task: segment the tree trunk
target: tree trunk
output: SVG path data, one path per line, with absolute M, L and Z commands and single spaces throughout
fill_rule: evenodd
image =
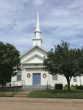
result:
M 68 91 L 70 91 L 70 82 L 71 78 L 67 77 L 69 78 L 65 78 L 67 79 Z
M 72 77 L 66 77 L 68 89 L 69 92 L 71 88 L 70 87 L 70 82 Z
M 70 91 L 70 80 L 67 81 L 68 85 L 68 91 Z

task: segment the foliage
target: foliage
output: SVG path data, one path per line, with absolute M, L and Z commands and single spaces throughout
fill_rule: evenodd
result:
M 71 90 L 76 90 L 76 85 L 71 85 Z M 67 90 L 68 86 L 66 84 L 64 87 L 64 90 Z
M 63 88 L 63 84 L 55 84 L 55 89 L 58 90 L 62 90 Z
M 81 86 L 76 86 L 76 89 L 83 90 L 83 85 L 79 85 Z
M 73 76 L 77 76 L 83 74 L 83 67 L 82 69 L 83 65 L 83 49 L 79 50 L 81 49 L 71 49 L 69 48 L 70 44 L 66 42 L 63 42 L 63 40 L 61 45 L 59 45 L 55 46 L 54 51 L 52 48 L 51 51 L 49 51 L 47 55 L 47 59 L 44 59 L 44 63 L 45 69 L 47 72 L 48 70 L 50 74 L 57 74 L 64 75 L 67 81 L 68 89 L 70 92 L 70 83 L 71 79 Z
M 8 43 L 4 44 L 3 42 L 0 42 L 0 83 L 1 81 L 3 87 L 4 80 L 6 82 L 7 82 L 11 80 L 11 77 L 17 74 L 17 70 L 19 69 L 20 61 L 19 55 L 20 57 L 19 52 L 13 45 L 12 45 Z

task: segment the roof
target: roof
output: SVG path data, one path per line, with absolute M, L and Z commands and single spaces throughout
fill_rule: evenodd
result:
M 46 53 L 48 52 L 42 48 L 38 46 L 34 46 L 34 47 L 23 53 L 20 57 L 22 57 L 31 51 L 35 48 L 39 48 L 40 49 Z

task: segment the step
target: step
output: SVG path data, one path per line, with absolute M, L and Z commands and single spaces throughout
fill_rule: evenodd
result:
M 50 85 L 46 86 L 48 85 L 25 85 L 21 88 L 24 89 L 33 89 L 31 90 L 36 89 L 48 89 L 46 88 L 50 89 L 52 87 Z
M 32 90 L 26 90 L 28 91 L 24 91 L 16 94 L 15 97 L 27 97 L 30 92 L 32 92 Z
M 27 97 L 29 95 L 15 95 L 15 97 Z

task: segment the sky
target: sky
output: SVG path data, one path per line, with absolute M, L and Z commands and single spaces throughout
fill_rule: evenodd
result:
M 39 9 L 40 24 L 41 36 L 41 37 L 43 41 L 42 48 L 43 48 L 48 51 L 52 48 L 55 46 L 53 45 L 61 44 L 61 42 L 62 40 L 67 42 L 70 43 L 71 48 L 81 48 L 83 45 L 83 0 L 0 0 L 0 41 L 7 43 L 13 44 L 20 52 L 20 54 L 24 53 L 24 52 L 33 47 L 32 40 L 35 36 L 34 34 L 36 27 L 37 9 Z

